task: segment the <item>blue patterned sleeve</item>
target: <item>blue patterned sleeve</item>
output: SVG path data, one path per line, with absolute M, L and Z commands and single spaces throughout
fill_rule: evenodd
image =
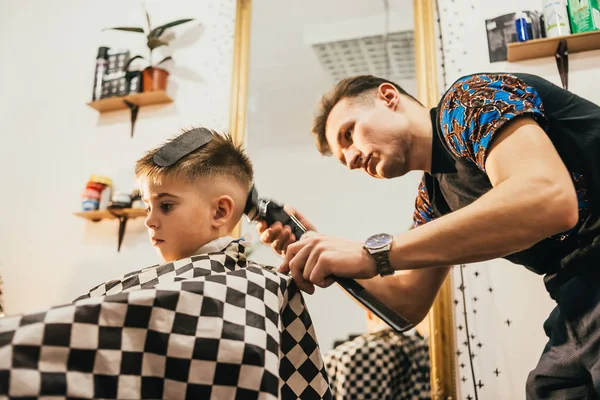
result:
M 485 163 L 489 147 L 495 133 L 507 123 L 520 116 L 527 115 L 534 118 L 545 129 L 546 123 L 542 102 L 536 90 L 514 75 L 506 74 L 479 74 L 468 76 L 460 79 L 447 91 L 440 108 L 442 133 L 447 143 L 456 155 L 469 160 L 476 164 L 478 168 L 485 172 Z
M 415 210 L 413 216 L 413 228 L 424 224 L 434 219 L 435 218 L 433 209 L 431 205 L 428 193 L 426 188 L 425 181 L 425 173 L 419 185 L 417 197 L 415 203 Z

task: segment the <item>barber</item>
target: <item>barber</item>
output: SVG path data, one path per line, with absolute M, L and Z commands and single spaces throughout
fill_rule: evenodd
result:
M 372 76 L 361 76 L 345 79 L 323 97 L 312 127 L 318 150 L 324 155 L 332 155 L 350 169 L 360 169 L 374 178 L 393 179 L 414 170 L 425 171 L 415 197 L 414 229 L 397 234 L 377 233 L 362 243 L 319 234 L 298 242 L 287 226 L 258 224 L 261 240 L 285 257 L 279 272 L 291 273 L 299 288 L 312 295 L 315 286 L 326 287 L 333 283 L 332 276 L 354 278 L 383 301 L 416 324 L 424 319 L 451 265 L 478 262 L 502 257 L 544 276 L 545 287 L 558 304 L 543 326 L 549 339 L 537 366 L 527 379 L 527 399 L 600 396 L 600 187 L 600 107 L 537 76 L 526 74 L 495 74 L 483 73 L 464 77 L 456 81 L 443 95 L 437 107 L 429 110 L 395 83 Z M 316 227 L 300 213 L 288 206 L 287 211 L 297 217 L 308 229 L 317 231 Z

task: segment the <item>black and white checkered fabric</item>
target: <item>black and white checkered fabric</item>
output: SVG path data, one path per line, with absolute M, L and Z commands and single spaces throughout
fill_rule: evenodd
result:
M 410 400 L 431 399 L 429 367 L 429 354 L 427 342 L 419 337 L 399 334 L 387 329 L 381 332 L 364 334 L 352 340 L 338 346 L 323 357 L 329 377 L 333 399 L 367 400 L 374 399 L 389 400 L 393 399 Z
M 310 399 L 331 398 L 327 377 L 311 320 L 301 295 L 290 277 L 246 260 L 244 246 L 235 240 L 221 252 L 202 255 L 144 269 L 98 286 L 71 304 L 54 308 L 38 313 L 0 319 L 0 397 L 144 399 L 275 399 Z

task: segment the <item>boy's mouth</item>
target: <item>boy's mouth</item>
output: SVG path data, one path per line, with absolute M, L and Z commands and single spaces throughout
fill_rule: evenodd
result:
M 157 246 L 163 243 L 165 241 L 157 238 L 151 238 L 151 241 L 153 246 Z

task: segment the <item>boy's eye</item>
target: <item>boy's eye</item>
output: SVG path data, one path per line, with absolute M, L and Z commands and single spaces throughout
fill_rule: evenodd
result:
M 169 203 L 164 203 L 160 205 L 162 212 L 167 212 L 171 210 L 173 206 L 173 204 Z
M 150 213 L 151 209 L 150 211 L 150 207 L 148 207 L 145 209 L 146 213 Z

